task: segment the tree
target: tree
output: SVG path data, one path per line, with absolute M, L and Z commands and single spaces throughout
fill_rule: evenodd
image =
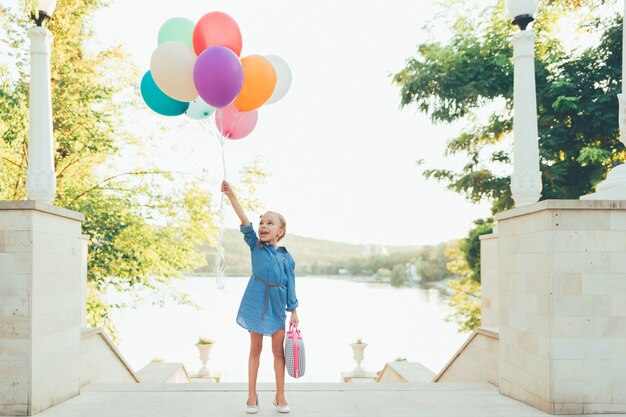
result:
M 446 248 L 452 243 L 446 242 L 433 246 L 424 246 L 419 252 L 418 260 L 415 264 L 417 274 L 426 282 L 438 281 L 444 279 L 450 275 L 446 267 L 449 260 L 446 253 Z
M 452 321 L 456 323 L 459 332 L 473 331 L 481 325 L 481 314 L 480 283 L 471 278 L 473 271 L 470 269 L 460 245 L 457 246 L 448 248 L 447 254 L 450 259 L 448 265 L 448 269 L 455 274 L 457 278 L 449 281 L 449 285 L 456 292 L 448 299 L 448 304 L 454 311 L 444 319 L 449 322 Z
M 394 287 L 401 287 L 407 284 L 408 278 L 406 269 L 405 265 L 401 264 L 397 264 L 392 267 L 390 278 L 390 284 Z
M 540 159 L 543 186 L 542 199 L 573 198 L 592 192 L 596 184 L 605 177 L 611 166 L 626 160 L 626 153 L 618 141 L 617 106 L 616 94 L 621 90 L 621 17 L 601 18 L 609 6 L 598 0 L 586 2 L 555 0 L 544 6 L 538 14 L 534 28 L 537 33 L 536 72 Z M 419 111 L 428 114 L 434 123 L 449 123 L 463 119 L 468 127 L 459 135 L 448 142 L 446 153 L 451 154 L 465 154 L 467 162 L 458 173 L 445 167 L 432 167 L 424 172 L 425 177 L 445 182 L 448 188 L 465 195 L 472 201 L 492 200 L 494 213 L 511 208 L 513 203 L 509 187 L 510 135 L 512 127 L 513 83 L 512 50 L 509 39 L 513 29 L 500 1 L 495 7 L 489 7 L 476 20 L 462 17 L 450 24 L 454 32 L 450 43 L 430 42 L 418 45 L 418 56 L 409 59 L 405 68 L 394 76 L 394 80 L 401 90 L 401 106 L 415 103 Z M 576 18 L 584 30 L 602 33 L 598 43 L 584 48 L 569 49 L 559 38 L 558 21 L 565 16 Z
M 493 230 L 493 218 L 486 219 L 479 219 L 474 221 L 475 227 L 470 230 L 467 237 L 462 241 L 459 247 L 463 256 L 465 262 L 469 271 L 471 271 L 468 277 L 469 278 L 479 283 L 481 282 L 480 263 L 480 236 L 484 234 L 490 234 Z
M 417 56 L 409 59 L 405 67 L 393 77 L 400 89 L 402 106 L 413 104 L 435 123 L 463 122 L 466 128 L 446 144 L 446 155 L 465 155 L 466 163 L 458 172 L 447 167 L 430 167 L 423 172 L 425 177 L 441 181 L 451 190 L 464 195 L 471 201 L 491 201 L 493 214 L 513 207 L 510 189 L 513 82 L 512 48 L 509 39 L 514 30 L 501 0 L 494 6 L 484 7 L 481 2 L 463 2 L 451 0 L 446 3 L 452 35 L 449 42 L 426 42 L 419 45 Z M 622 17 L 617 15 L 609 18 L 613 1 L 551 0 L 543 3 L 532 26 L 537 35 L 535 68 L 536 72 L 540 165 L 543 187 L 541 199 L 575 199 L 593 191 L 598 182 L 605 178 L 611 167 L 626 160 L 626 153 L 618 141 L 619 132 L 617 120 L 618 105 L 616 95 L 621 89 Z M 457 291 L 451 301 L 461 329 L 470 329 L 479 324 L 480 310 L 477 302 L 480 286 L 480 234 L 490 233 L 491 220 L 478 220 L 455 254 L 457 264 L 463 261 L 465 270 L 453 285 Z M 579 32 L 599 35 L 594 43 L 575 47 L 566 44 L 560 36 L 560 21 L 577 22 Z
M 137 287 L 152 289 L 157 294 L 165 294 L 180 302 L 188 302 L 186 296 L 166 289 L 168 281 L 206 262 L 197 250 L 199 244 L 212 240 L 214 235 L 213 214 L 210 210 L 210 195 L 195 178 L 162 171 L 156 166 L 146 164 L 122 170 L 108 167 L 113 158 L 146 138 L 136 137 L 124 129 L 124 115 L 132 111 L 141 111 L 136 106 L 138 71 L 131 65 L 120 45 L 100 50 L 96 49 L 90 25 L 90 17 L 107 3 L 103 0 L 68 0 L 58 3 L 57 11 L 48 26 L 55 36 L 51 60 L 51 80 L 55 141 L 54 165 L 57 181 L 57 196 L 53 204 L 84 213 L 83 233 L 89 236 L 88 275 L 89 290 L 88 315 L 91 324 L 105 327 L 114 337 L 114 330 L 109 319 L 110 305 L 101 298 L 108 289 L 127 291 Z M 32 26 L 27 13 L 0 6 L 0 24 L 5 34 L 1 40 L 6 47 L 1 50 L 0 97 L 0 199 L 22 199 L 26 196 L 25 177 L 27 162 L 28 118 L 28 59 L 26 30 Z

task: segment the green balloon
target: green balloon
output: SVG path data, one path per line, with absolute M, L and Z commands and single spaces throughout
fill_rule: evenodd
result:
M 185 113 L 189 117 L 192 119 L 199 120 L 207 119 L 216 109 L 209 105 L 199 96 L 193 101 L 189 102 L 189 106 Z
M 154 81 L 150 71 L 145 73 L 142 79 L 140 88 L 142 97 L 145 103 L 155 112 L 165 116 L 176 116 L 184 113 L 189 106 L 189 102 L 183 102 L 175 100 L 168 96 L 160 90 Z
M 188 19 L 180 17 L 168 19 L 161 27 L 158 34 L 158 45 L 171 41 L 176 41 L 187 45 L 193 49 L 193 34 L 195 23 Z

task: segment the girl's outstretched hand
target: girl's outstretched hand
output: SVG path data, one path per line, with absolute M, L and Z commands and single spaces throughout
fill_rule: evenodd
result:
M 240 220 L 242 225 L 246 227 L 250 225 L 250 222 L 247 217 L 243 209 L 237 199 L 234 192 L 227 181 L 223 179 L 221 186 L 221 190 L 228 198 L 231 204 Z
M 234 195 L 233 194 L 233 192 L 229 184 L 226 180 L 223 180 L 221 186 L 221 191 L 227 195 L 228 196 Z

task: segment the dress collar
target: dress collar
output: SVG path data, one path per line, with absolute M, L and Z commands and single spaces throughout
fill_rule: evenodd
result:
M 272 245 L 266 245 L 262 243 L 260 243 L 261 245 L 261 247 L 265 248 L 279 252 L 284 253 L 288 253 L 286 247 L 282 246 L 280 246 L 277 248 Z

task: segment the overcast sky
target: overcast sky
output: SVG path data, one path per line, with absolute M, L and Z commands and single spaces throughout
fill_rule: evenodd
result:
M 260 107 L 257 127 L 251 135 L 241 141 L 229 141 L 226 146 L 227 178 L 236 185 L 239 167 L 261 156 L 272 174 L 267 184 L 259 189 L 258 196 L 266 208 L 285 214 L 290 234 L 354 243 L 423 244 L 464 237 L 473 219 L 489 215 L 488 204 L 473 205 L 458 195 L 444 190 L 444 185 L 422 179 L 415 160 L 424 159 L 427 166 L 457 168 L 462 161 L 443 157 L 445 142 L 459 131 L 459 126 L 433 126 L 428 119 L 413 108 L 399 109 L 399 89 L 391 83 L 391 75 L 402 69 L 407 59 L 413 55 L 419 42 L 434 38 L 421 28 L 441 11 L 432 0 L 305 1 L 281 0 L 214 1 L 180 0 L 175 1 L 111 0 L 111 7 L 97 14 L 94 23 L 97 39 L 103 46 L 124 42 L 141 74 L 149 69 L 150 57 L 156 47 L 159 28 L 168 18 L 180 16 L 195 21 L 209 11 L 222 11 L 232 16 L 238 23 L 243 37 L 242 57 L 250 54 L 279 55 L 287 61 L 293 73 L 293 83 L 287 96 L 276 104 Z M 127 116 L 136 129 L 152 133 L 159 145 L 148 148 L 163 168 L 199 172 L 208 169 L 207 184 L 218 194 L 221 171 L 218 142 L 195 122 L 183 116 L 171 119 L 146 111 Z M 236 227 L 238 222 L 234 212 L 227 212 L 227 227 Z M 438 30 L 436 36 L 445 37 L 447 32 Z M 248 213 L 251 219 L 258 219 L 258 213 Z M 156 123 L 167 129 L 155 131 Z

